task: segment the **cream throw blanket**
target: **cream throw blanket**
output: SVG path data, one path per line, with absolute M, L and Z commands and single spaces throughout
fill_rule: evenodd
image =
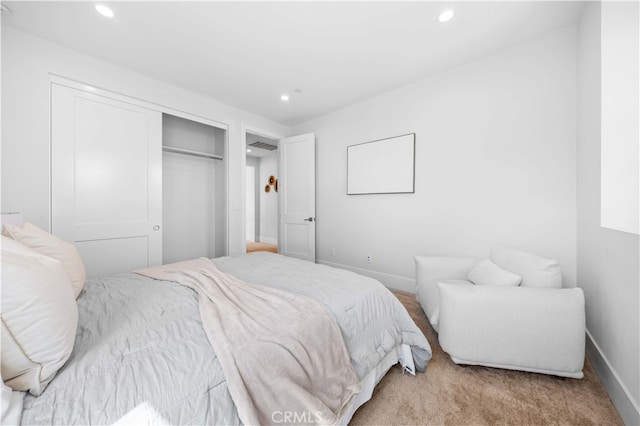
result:
M 309 424 L 334 424 L 339 420 L 344 408 L 361 389 L 339 327 L 331 315 L 316 301 L 307 297 L 267 287 L 247 283 L 221 271 L 207 257 L 141 270 L 135 272 L 155 279 L 175 282 L 193 289 L 199 294 L 200 313 L 205 331 L 223 369 L 231 396 L 235 404 L 240 418 L 245 425 L 284 423 Z

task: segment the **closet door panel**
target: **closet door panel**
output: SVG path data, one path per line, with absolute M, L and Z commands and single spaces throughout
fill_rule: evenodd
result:
M 107 276 L 127 271 L 131 271 L 140 268 L 140 265 L 147 265 L 147 249 L 149 242 L 148 237 L 132 237 L 124 238 L 80 241 L 76 243 L 78 250 L 82 255 L 86 269 L 91 272 L 92 276 Z M 105 253 L 108 253 L 109 261 L 105 262 Z
M 147 143 L 148 124 L 146 115 L 142 112 L 116 106 L 109 103 L 77 97 L 75 108 L 75 186 L 75 218 L 77 224 L 114 223 L 143 223 L 149 216 L 148 208 L 147 177 L 149 173 Z
M 136 105 L 134 100 L 115 99 L 52 83 L 52 232 L 61 238 L 75 243 L 86 265 L 89 277 L 130 271 L 134 269 L 160 264 L 162 260 L 162 190 L 161 113 Z

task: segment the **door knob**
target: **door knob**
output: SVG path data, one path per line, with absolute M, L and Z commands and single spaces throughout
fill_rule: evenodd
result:
M 153 228 L 154 231 L 158 231 L 160 228 L 160 226 L 159 225 L 155 225 Z
M 308 217 L 310 218 L 305 218 L 304 221 L 314 222 L 312 221 L 316 220 L 312 217 Z

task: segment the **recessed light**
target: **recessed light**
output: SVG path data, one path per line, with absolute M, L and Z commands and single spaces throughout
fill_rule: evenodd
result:
M 451 9 L 449 9 L 444 11 L 439 15 L 438 20 L 439 22 L 443 23 L 447 22 L 452 19 L 454 15 L 454 11 Z
M 290 97 L 288 95 L 284 94 L 280 96 L 281 100 L 285 102 L 289 101 Z
M 112 10 L 106 6 L 99 4 L 98 3 L 95 7 L 96 11 L 100 14 L 105 17 L 112 18 L 114 17 L 114 14 Z

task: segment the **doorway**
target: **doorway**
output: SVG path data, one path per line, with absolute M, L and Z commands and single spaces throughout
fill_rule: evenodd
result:
M 246 252 L 263 251 L 278 252 L 278 227 L 279 223 L 278 206 L 278 140 L 248 132 L 246 132 L 246 163 L 245 178 L 246 186 L 245 190 L 246 198 Z
M 225 150 L 226 130 L 164 113 L 162 119 L 163 154 L 162 159 L 163 247 L 163 264 L 171 263 L 201 257 L 213 258 L 227 255 L 227 222 Z

